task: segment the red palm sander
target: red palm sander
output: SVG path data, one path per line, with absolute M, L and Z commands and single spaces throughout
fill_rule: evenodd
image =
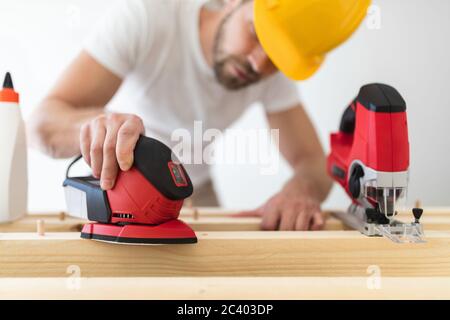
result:
M 82 157 L 77 158 L 69 165 L 64 183 L 66 198 L 69 214 L 97 222 L 84 225 L 81 234 L 82 238 L 112 242 L 136 244 L 167 244 L 196 243 L 197 239 L 193 230 L 186 224 L 178 219 L 181 208 L 184 200 L 192 194 L 193 188 L 191 181 L 184 167 L 178 161 L 166 145 L 152 138 L 141 136 L 136 145 L 134 153 L 134 162 L 132 168 L 127 171 L 120 171 L 113 189 L 105 191 L 100 188 L 100 181 L 92 176 L 82 177 L 69 177 L 69 171 L 73 164 Z

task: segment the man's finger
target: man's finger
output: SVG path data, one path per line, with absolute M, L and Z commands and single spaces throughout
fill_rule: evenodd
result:
M 279 226 L 280 218 L 280 212 L 279 212 L 277 207 L 266 207 L 262 213 L 263 216 L 261 224 L 261 228 L 264 230 L 277 230 Z
M 302 207 L 298 210 L 300 210 L 296 220 L 295 230 L 302 231 L 307 231 L 309 227 L 312 216 L 311 214 L 306 207 Z
M 131 120 L 126 120 L 123 124 L 118 131 L 117 140 L 116 152 L 117 160 L 121 170 L 126 171 L 130 169 L 133 164 L 134 158 L 133 152 L 140 135 L 143 133 L 143 128 L 137 128 L 135 122 Z
M 296 221 L 298 213 L 298 209 L 294 206 L 295 207 L 289 207 L 285 209 L 281 212 L 280 219 L 280 223 L 279 230 L 282 231 L 290 231 L 295 230 L 296 225 Z
M 248 210 L 239 212 L 231 215 L 233 217 L 261 217 L 262 215 L 262 213 L 260 209 L 256 209 L 254 210 Z
M 91 135 L 90 128 L 89 124 L 85 124 L 81 127 L 80 132 L 80 150 L 83 157 L 86 163 L 90 166 L 91 164 L 90 153 L 91 139 Z
M 90 159 L 92 171 L 95 178 L 100 178 L 101 171 L 102 167 L 103 157 L 103 147 L 106 134 L 106 130 L 104 120 L 103 118 L 96 118 L 91 125 L 92 139 L 90 149 Z
M 111 189 L 114 185 L 115 181 L 118 171 L 118 165 L 116 157 L 116 151 L 117 133 L 119 129 L 120 122 L 109 121 L 107 128 L 103 150 L 103 161 L 100 180 L 102 189 L 107 190 Z
M 325 220 L 322 213 L 319 211 L 313 215 L 311 226 L 311 230 L 317 231 L 323 229 L 325 225 Z

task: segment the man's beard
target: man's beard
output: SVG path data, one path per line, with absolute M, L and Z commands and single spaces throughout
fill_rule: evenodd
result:
M 259 81 L 261 77 L 258 73 L 254 71 L 246 57 L 234 55 L 225 54 L 222 49 L 222 45 L 225 27 L 228 20 L 235 11 L 234 11 L 224 18 L 219 27 L 214 41 L 213 58 L 213 65 L 214 71 L 217 81 L 229 90 L 238 90 L 246 87 Z M 236 70 L 242 76 L 238 76 L 230 73 L 230 69 Z

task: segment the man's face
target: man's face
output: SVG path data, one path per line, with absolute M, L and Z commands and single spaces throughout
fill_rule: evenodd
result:
M 265 53 L 260 44 L 254 29 L 253 18 L 253 1 L 249 1 L 242 4 L 237 0 L 232 2 L 227 6 L 229 11 L 223 19 L 216 35 L 215 39 L 213 56 L 214 68 L 217 80 L 228 89 L 233 90 L 237 90 L 248 86 L 278 71 Z

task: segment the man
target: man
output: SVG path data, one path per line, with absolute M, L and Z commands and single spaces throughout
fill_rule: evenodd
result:
M 280 73 L 263 48 L 255 31 L 254 2 L 250 0 L 229 0 L 218 10 L 211 10 L 203 1 L 185 0 L 126 0 L 111 11 L 86 43 L 84 49 L 72 63 L 35 112 L 30 128 L 32 143 L 54 157 L 70 157 L 81 153 L 92 169 L 93 175 L 101 180 L 101 187 L 106 190 L 113 187 L 118 170 L 127 170 L 132 166 L 134 148 L 140 133 L 154 137 L 173 147 L 170 134 L 179 127 L 193 131 L 194 121 L 202 121 L 203 128 L 226 129 L 251 103 L 260 102 L 263 106 L 271 128 L 279 129 L 280 151 L 296 172 L 280 191 L 252 214 L 262 215 L 262 228 L 269 230 L 319 230 L 325 225 L 319 206 L 330 190 L 331 183 L 325 171 L 325 156 L 314 128 L 299 100 L 296 86 Z M 217 205 L 207 165 L 187 166 L 195 188 L 193 201 L 197 205 Z M 116 109 L 105 111 L 105 107 L 120 89 L 127 94 L 127 102 Z M 255 0 L 260 7 L 267 1 L 268 10 L 284 9 L 277 1 Z M 296 1 L 288 0 L 290 7 L 294 6 Z M 318 65 L 322 62 L 314 57 Z

